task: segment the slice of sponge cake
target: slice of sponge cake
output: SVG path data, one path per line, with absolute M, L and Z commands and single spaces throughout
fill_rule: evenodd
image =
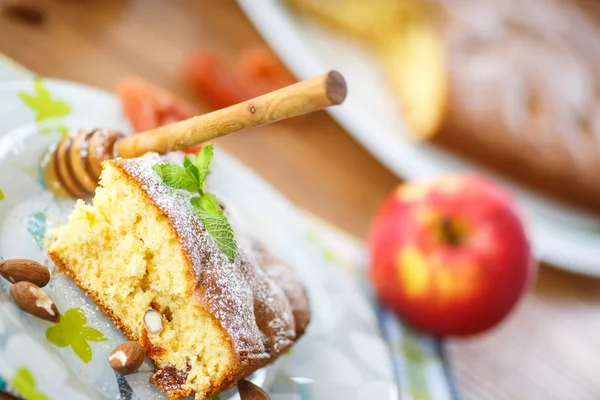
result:
M 279 263 L 277 268 L 286 268 L 275 280 L 268 258 L 239 250 L 233 262 L 222 253 L 192 209 L 189 193 L 166 186 L 151 167 L 158 161 L 158 156 L 147 156 L 137 159 L 117 159 L 104 162 L 99 186 L 91 206 L 79 201 L 67 224 L 57 231 L 55 241 L 50 245 L 49 254 L 58 267 L 86 292 L 129 339 L 138 341 L 144 345 L 147 355 L 158 368 L 151 381 L 166 391 L 172 400 L 195 394 L 196 399 L 204 399 L 229 388 L 285 351 L 305 330 L 310 315 L 306 293 L 291 270 Z

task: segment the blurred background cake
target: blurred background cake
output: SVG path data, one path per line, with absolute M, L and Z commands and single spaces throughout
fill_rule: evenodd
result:
M 410 0 L 363 2 L 356 0 L 338 0 L 323 2 L 312 0 L 287 0 L 292 6 L 365 43 L 377 54 L 406 121 L 415 137 L 427 139 L 562 200 L 594 210 L 600 210 L 600 186 L 596 185 L 596 177 L 600 172 L 600 114 L 599 101 L 600 29 L 597 23 L 600 6 L 592 1 L 532 0 L 526 2 L 489 0 L 485 1 L 461 0 L 445 2 Z

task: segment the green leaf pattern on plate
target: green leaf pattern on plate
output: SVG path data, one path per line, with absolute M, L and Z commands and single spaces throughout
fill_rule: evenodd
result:
M 3 191 L 2 190 L 1 188 L 0 191 L 0 200 L 4 200 L 5 196 Z
M 411 329 L 405 326 L 400 344 L 400 348 L 405 357 L 406 361 L 408 387 L 408 391 L 414 400 L 432 400 L 428 384 L 429 377 L 426 369 L 431 357 L 423 351 L 422 344 L 422 337 Z
M 51 133 L 52 131 L 57 130 L 64 136 L 69 132 L 64 125 L 62 118 L 68 115 L 71 111 L 70 106 L 63 101 L 53 98 L 51 94 L 46 87 L 42 79 L 36 78 L 34 81 L 34 93 L 20 92 L 19 97 L 23 103 L 35 113 L 35 121 L 37 122 L 40 133 L 45 134 Z M 46 124 L 47 120 L 59 119 L 56 124 Z
M 28 400 L 50 400 L 46 396 L 41 393 L 36 387 L 35 380 L 33 376 L 27 368 L 22 367 L 17 370 L 13 378 L 12 383 L 13 387 L 18 391 L 21 396 Z
M 306 234 L 306 238 L 312 243 L 318 247 L 321 252 L 323 258 L 326 262 L 330 263 L 334 263 L 337 261 L 336 258 L 335 253 L 321 242 L 318 235 L 313 231 L 308 231 Z
M 89 363 L 93 358 L 92 350 L 88 342 L 103 342 L 108 339 L 99 331 L 86 325 L 88 321 L 82 308 L 71 308 L 62 315 L 60 322 L 47 329 L 46 334 L 47 340 L 58 347 L 65 347 L 70 346 L 80 359 L 85 363 Z

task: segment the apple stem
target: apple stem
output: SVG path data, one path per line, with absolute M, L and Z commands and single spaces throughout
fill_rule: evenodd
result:
M 462 237 L 459 231 L 457 230 L 455 225 L 449 217 L 443 216 L 441 219 L 440 224 L 442 236 L 445 242 L 453 246 L 460 245 Z

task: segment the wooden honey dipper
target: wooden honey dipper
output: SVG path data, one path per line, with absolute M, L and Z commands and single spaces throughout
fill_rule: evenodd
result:
M 78 198 L 89 198 L 94 192 L 100 176 L 102 161 L 116 157 L 131 158 L 141 156 L 149 151 L 161 154 L 185 149 L 191 146 L 206 142 L 221 136 L 319 110 L 329 106 L 341 104 L 345 99 L 347 91 L 345 80 L 336 70 L 324 74 L 283 88 L 241 103 L 203 115 L 197 116 L 131 136 L 107 129 L 81 130 L 67 137 L 49 152 L 43 163 L 46 183 L 49 188 L 59 195 Z

